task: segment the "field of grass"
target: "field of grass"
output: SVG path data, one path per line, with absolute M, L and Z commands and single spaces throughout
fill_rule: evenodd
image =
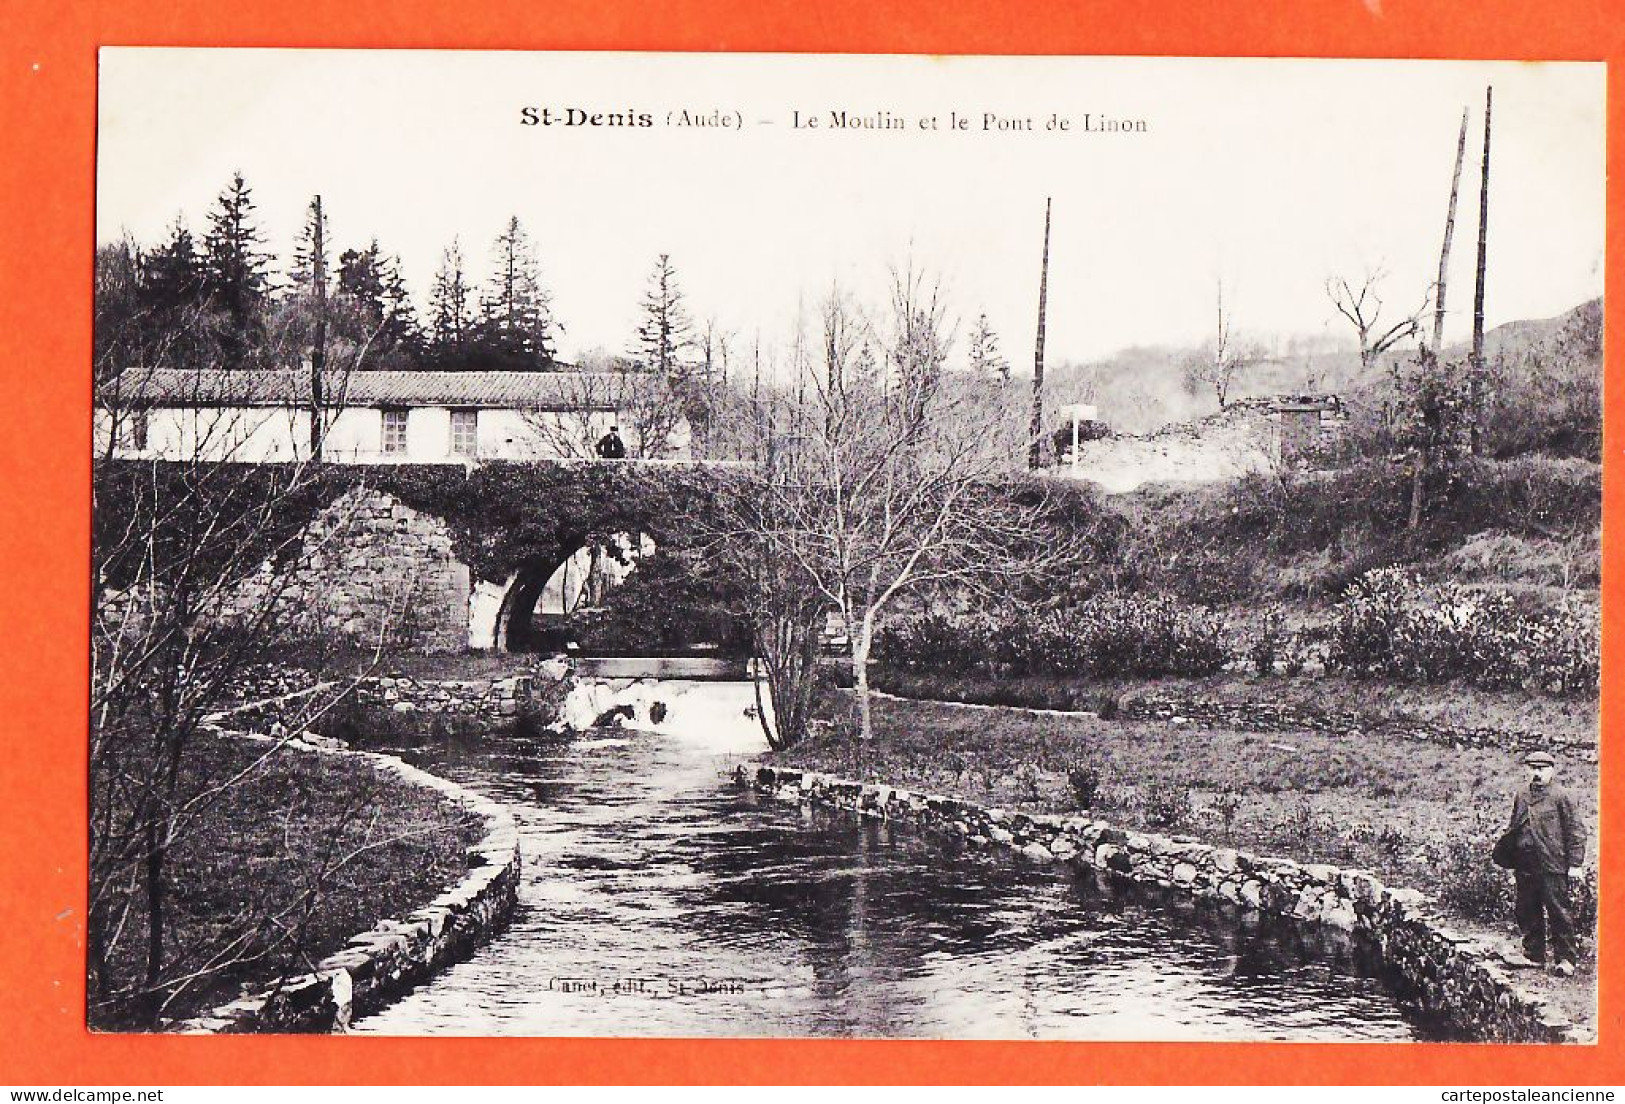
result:
M 370 764 L 283 748 L 221 796 L 180 837 L 168 861 L 166 957 L 164 1018 L 182 1019 L 286 976 L 300 973 L 381 920 L 420 908 L 467 872 L 466 850 L 485 831 L 477 817 L 431 793 L 375 771 Z M 144 901 L 132 883 L 115 888 L 114 917 L 130 909 L 107 965 L 109 999 L 88 1009 L 92 1027 L 117 1030 L 142 1024 L 128 991 L 141 971 L 146 942 Z M 211 780 L 233 776 L 267 753 L 268 746 L 229 738 L 199 737 L 183 762 L 181 792 L 199 791 Z M 237 963 L 189 981 L 178 980 L 230 959 Z

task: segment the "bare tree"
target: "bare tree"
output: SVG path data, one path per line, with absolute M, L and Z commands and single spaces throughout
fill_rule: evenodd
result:
M 1362 369 L 1369 369 L 1380 355 L 1404 340 L 1420 333 L 1420 322 L 1431 300 L 1431 288 L 1414 311 L 1386 328 L 1382 327 L 1381 316 L 1385 305 L 1380 295 L 1380 286 L 1387 274 L 1381 267 L 1367 270 L 1356 286 L 1345 277 L 1329 277 L 1325 285 L 1327 295 L 1339 313 L 1354 326 L 1359 340 Z
M 993 381 L 940 371 L 949 346 L 944 303 L 935 285 L 907 269 L 895 274 L 884 340 L 887 370 L 879 380 L 854 371 L 865 330 L 843 298 L 832 294 L 823 311 L 824 371 L 810 374 L 800 400 L 787 390 L 753 406 L 759 447 L 742 486 L 722 496 L 720 544 L 757 579 L 756 608 L 751 611 L 777 718 L 776 744 L 792 743 L 803 734 L 810 673 L 822 612 L 836 612 L 847 627 L 860 739 L 872 738 L 868 665 L 878 627 L 900 597 L 943 586 L 985 590 L 1039 568 L 1044 557 L 1033 538 L 1047 502 L 1039 484 L 1025 484 L 1027 495 L 1011 492 L 1027 451 L 1026 429 L 1012 395 Z
M 288 639 L 291 585 L 302 562 L 320 552 L 302 525 L 321 498 L 323 468 L 300 452 L 293 408 L 280 432 L 291 444 L 289 463 L 250 464 L 249 442 L 269 424 L 263 418 L 230 408 L 200 413 L 220 374 L 205 368 L 194 373 L 194 415 L 186 424 L 184 454 L 151 449 L 146 459 L 115 459 L 131 443 L 120 427 L 146 418 L 155 400 L 154 380 L 164 379 L 174 403 L 173 375 L 160 344 L 149 362 L 97 367 L 100 446 L 93 484 L 89 875 L 87 978 L 92 1022 L 154 1026 L 176 1000 L 223 973 L 276 954 L 298 956 L 310 912 L 335 873 L 361 853 L 333 853 L 294 903 L 267 916 L 244 911 L 210 942 L 179 946 L 173 934 L 173 857 L 184 848 L 202 846 L 195 838 L 206 816 L 276 758 L 286 739 L 224 764 L 197 752 L 209 735 L 209 717 L 229 701 L 245 671 L 279 654 Z M 337 842 L 366 810 L 364 788 L 356 789 L 352 808 L 326 828 Z M 172 343 L 192 340 L 177 327 L 207 324 L 200 314 L 172 320 Z M 332 371 L 327 381 L 330 404 L 344 396 L 344 372 Z M 306 704 L 305 720 L 332 704 L 334 695 L 313 695 Z M 344 366 L 348 370 L 365 352 L 365 341 Z
M 1234 384 L 1242 372 L 1260 359 L 1262 355 L 1256 346 L 1241 342 L 1234 334 L 1232 316 L 1225 303 L 1223 281 L 1219 280 L 1216 286 L 1216 327 L 1214 340 L 1210 348 L 1202 354 L 1192 358 L 1186 365 L 1187 379 L 1194 385 L 1203 385 L 1212 389 L 1221 408 L 1225 407 Z

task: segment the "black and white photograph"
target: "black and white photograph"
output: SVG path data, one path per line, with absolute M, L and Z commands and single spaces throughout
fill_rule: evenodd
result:
M 1598 62 L 612 53 L 103 47 L 97 92 L 85 1024 L 94 1032 L 670 1038 L 1596 1043 L 1606 67 Z

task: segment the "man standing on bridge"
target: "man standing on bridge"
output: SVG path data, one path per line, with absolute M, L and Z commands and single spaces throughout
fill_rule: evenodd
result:
M 613 460 L 624 459 L 626 455 L 625 445 L 618 433 L 618 427 L 612 426 L 607 434 L 597 442 L 596 451 L 600 458 Z

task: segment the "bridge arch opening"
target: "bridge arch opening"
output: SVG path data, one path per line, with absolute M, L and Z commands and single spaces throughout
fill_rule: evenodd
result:
M 570 620 L 603 607 L 606 594 L 625 580 L 635 568 L 639 558 L 654 553 L 655 545 L 649 536 L 618 533 L 601 540 L 581 540 L 563 556 L 535 558 L 520 567 L 508 580 L 497 608 L 491 646 L 509 652 L 561 652 L 570 643 Z

